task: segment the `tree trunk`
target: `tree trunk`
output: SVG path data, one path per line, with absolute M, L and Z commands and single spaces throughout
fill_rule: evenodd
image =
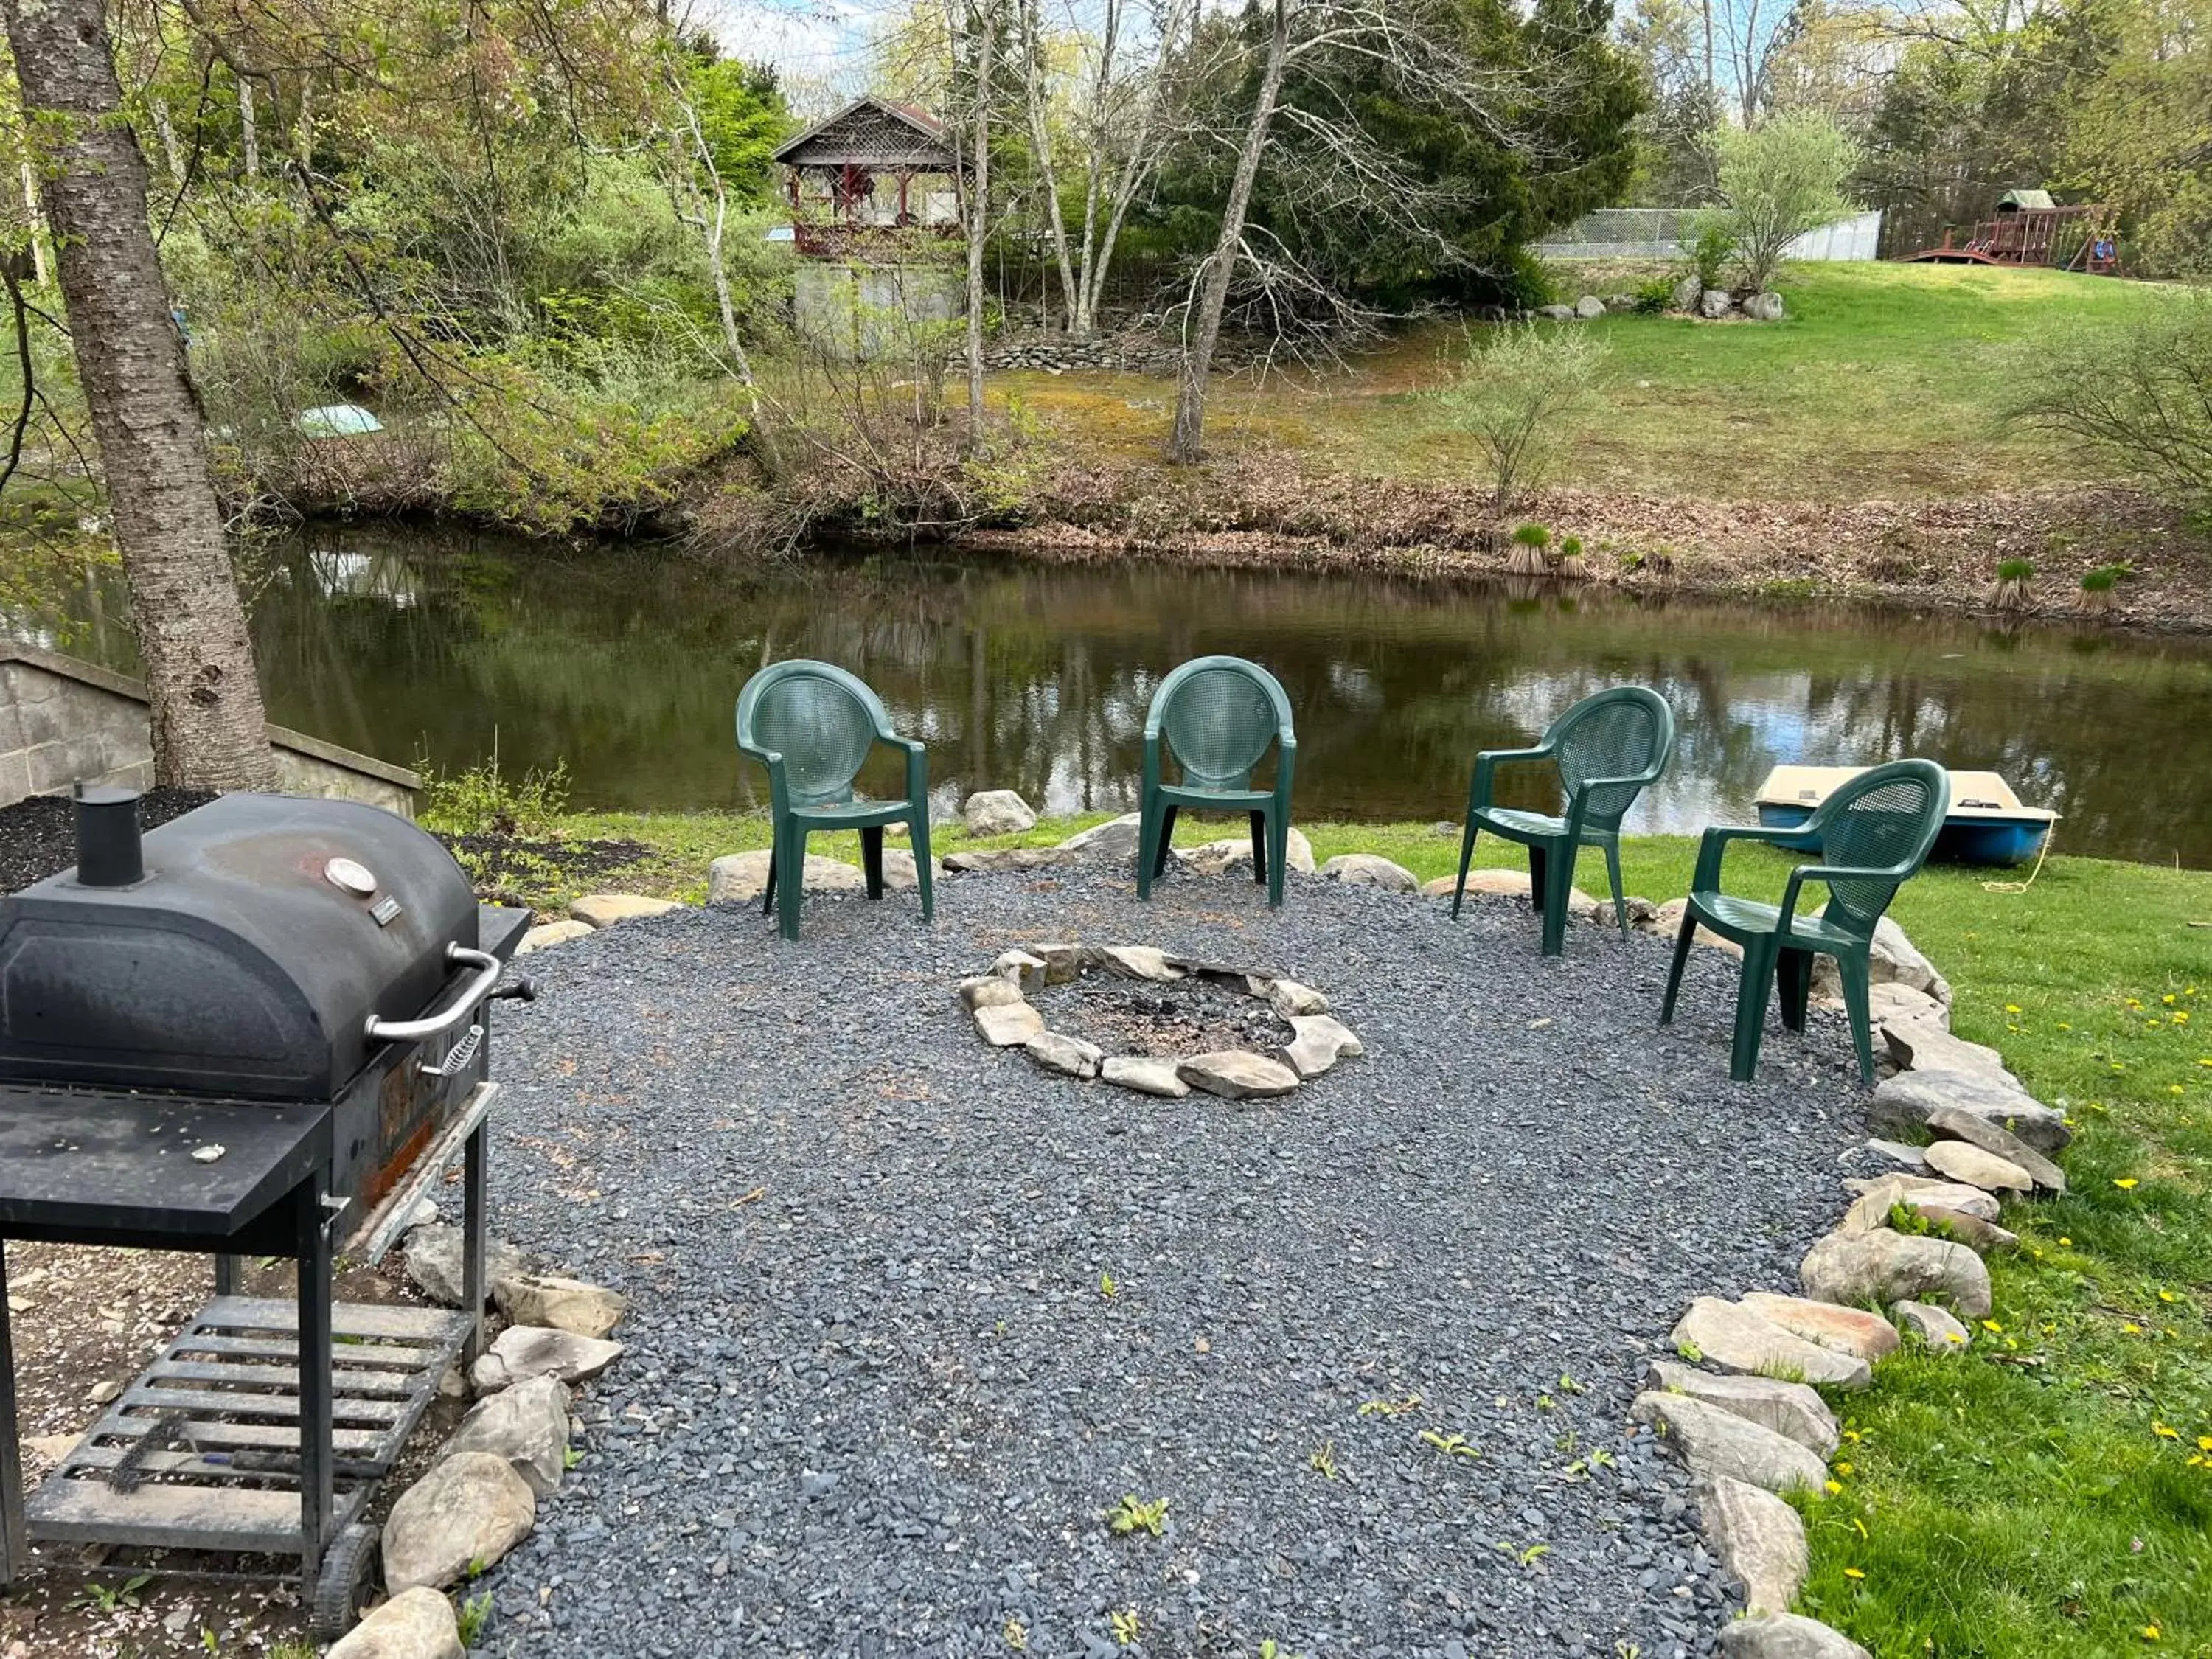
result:
M 1274 0 L 1265 71 L 1224 214 L 1218 244 L 1207 264 L 1187 348 L 1174 422 L 1167 453 L 1170 462 L 1193 464 L 1200 459 L 1208 376 L 1258 168 L 1267 144 L 1281 83 L 1288 40 L 1287 0 Z
M 44 194 L 76 360 L 98 449 L 151 701 L 156 782 L 210 788 L 274 787 L 276 773 L 244 611 L 234 581 L 206 455 L 202 420 L 149 226 L 146 165 L 130 123 L 120 115 L 121 92 L 100 0 L 0 0 L 26 114 L 56 135 Z
M 259 158 L 255 98 L 252 82 L 250 78 L 240 76 L 236 82 L 241 126 L 241 143 L 244 170 L 247 179 L 258 179 Z
M 977 70 L 973 124 L 972 183 L 969 191 L 967 310 L 968 445 L 971 452 L 981 448 L 984 434 L 983 321 L 985 239 L 988 223 L 989 104 L 991 90 L 994 0 L 978 0 L 975 17 Z
M 1057 171 L 1053 158 L 1044 84 L 1040 60 L 1037 0 L 1023 0 L 1022 17 L 1025 106 L 1035 162 L 1047 204 L 1048 227 L 1062 289 L 1066 327 L 1072 331 L 1078 329 L 1080 306 L 1067 234 L 1059 199 Z

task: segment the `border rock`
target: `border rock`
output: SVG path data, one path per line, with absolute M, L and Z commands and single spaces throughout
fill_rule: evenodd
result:
M 364 1615 L 359 1624 L 328 1650 L 325 1659 L 465 1659 L 454 1610 L 447 1595 L 427 1585 L 403 1590 Z
M 1638 1396 L 1630 1409 L 1631 1419 L 1658 1429 L 1678 1450 L 1694 1475 L 1732 1478 L 1778 1494 L 1795 1490 L 1820 1491 L 1828 1472 L 1825 1462 L 1797 1442 L 1712 1404 L 1686 1395 L 1649 1393 Z
M 1347 886 L 1372 886 L 1386 891 L 1407 894 L 1417 893 L 1422 886 L 1419 878 L 1401 866 L 1378 855 L 1356 853 L 1335 855 L 1322 865 L 1318 872 L 1323 879 L 1335 880 Z
M 1787 1613 L 1809 1573 L 1809 1551 L 1803 1522 L 1795 1510 L 1782 1498 L 1755 1486 L 1725 1475 L 1698 1483 L 1696 1492 L 1703 1530 L 1723 1568 L 1743 1584 L 1747 1611 Z
M 487 1452 L 504 1458 L 540 1499 L 558 1491 L 565 1471 L 570 1434 L 570 1390 L 555 1376 L 533 1376 L 482 1400 L 471 1409 L 439 1454 L 441 1458 L 469 1452 Z
M 1741 1298 L 1741 1305 L 1805 1340 L 1872 1364 L 1896 1351 L 1900 1343 L 1897 1330 L 1884 1319 L 1866 1310 L 1801 1297 L 1754 1291 Z
M 479 1395 L 488 1395 L 539 1376 L 552 1376 L 568 1385 L 592 1380 L 602 1373 L 626 1350 L 620 1342 L 587 1338 L 549 1328 L 513 1326 L 501 1333 L 471 1369 L 471 1383 Z
M 1977 1114 L 1948 1105 L 1929 1112 L 1926 1127 L 1937 1139 L 1963 1141 L 2026 1171 L 2037 1190 L 2061 1195 L 2066 1191 L 2066 1178 L 2061 1168 L 2010 1131 Z
M 560 1275 L 522 1272 L 493 1279 L 492 1298 L 501 1311 L 514 1326 L 549 1328 L 598 1340 L 608 1337 L 629 1310 L 626 1297 L 609 1288 Z
M 1001 789 L 976 792 L 969 797 L 962 807 L 963 823 L 969 833 L 981 838 L 1024 832 L 1035 827 L 1038 820 L 1036 812 L 1017 791 Z
M 1964 1140 L 1939 1140 L 1928 1147 L 1927 1160 L 1931 1171 L 1990 1193 L 2016 1192 L 2025 1195 L 2033 1190 L 2034 1180 L 2022 1167 Z
M 1925 1132 L 1930 1114 L 1948 1106 L 2002 1127 L 2035 1150 L 2048 1155 L 2064 1148 L 2072 1137 L 2061 1112 L 2038 1101 L 2007 1077 L 1935 1068 L 1917 1070 L 1886 1079 L 1875 1089 L 1868 1102 L 1869 1126 L 1880 1135 L 1908 1135 Z
M 1745 1308 L 1717 1297 L 1695 1297 L 1668 1339 L 1685 1358 L 1701 1358 L 1728 1370 L 1745 1375 L 1859 1389 L 1870 1386 L 1871 1374 L 1868 1362 L 1810 1343 Z
M 1908 1333 L 1929 1349 L 1943 1352 L 1961 1352 L 1972 1343 L 1971 1331 L 1947 1310 L 1928 1304 L 1908 1299 L 1898 1302 L 1893 1309 Z
M 1182 1098 L 1191 1093 L 1191 1086 L 1178 1075 L 1176 1061 L 1135 1056 L 1111 1056 L 1102 1060 L 1099 1075 L 1103 1081 L 1134 1091 L 1165 1098 Z
M 1815 1390 L 1805 1384 L 1754 1376 L 1723 1375 L 1700 1370 L 1673 1361 L 1654 1359 L 1647 1369 L 1644 1390 L 1685 1394 L 1729 1411 L 1794 1440 L 1825 1460 L 1833 1453 L 1841 1438 L 1838 1420 Z
M 710 863 L 708 872 L 708 904 L 758 901 L 765 891 L 771 854 L 767 849 L 757 850 L 720 856 Z M 803 860 L 802 884 L 809 895 L 830 892 L 866 892 L 866 877 L 858 866 L 810 854 Z
M 1759 1613 L 1728 1624 L 1720 1632 L 1717 1650 L 1726 1659 L 1873 1659 L 1866 1650 L 1823 1623 L 1795 1613 Z
M 1816 1243 L 1801 1263 L 1800 1279 L 1808 1297 L 1847 1305 L 1924 1298 L 1931 1292 L 1949 1297 L 1966 1317 L 1987 1316 L 1992 1305 L 1988 1268 L 1971 1248 L 1954 1242 L 1881 1230 L 1858 1233 L 1833 1232 Z
M 530 1486 L 505 1457 L 489 1452 L 465 1450 L 440 1460 L 395 1502 L 382 1529 L 381 1549 L 386 1583 L 395 1593 L 422 1586 L 441 1589 L 500 1560 L 532 1530 L 537 1499 Z
M 587 936 L 597 930 L 590 922 L 572 919 L 564 919 L 532 927 L 526 932 L 516 947 L 515 955 L 521 956 L 551 948 Z
M 1104 1057 L 1103 1051 L 1091 1042 L 1045 1029 L 1030 1036 L 1022 1047 L 1029 1057 L 1043 1069 L 1085 1080 L 1098 1076 Z
M 625 894 L 603 894 L 581 896 L 570 902 L 568 916 L 597 930 L 626 921 L 659 915 L 682 908 L 674 901 Z
M 1014 1003 L 975 1008 L 972 1018 L 984 1040 L 995 1048 L 1021 1047 L 1046 1029 L 1042 1016 L 1026 1002 L 1018 1000 Z

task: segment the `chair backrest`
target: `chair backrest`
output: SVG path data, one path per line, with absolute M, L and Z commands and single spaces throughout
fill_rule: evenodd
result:
M 1170 673 L 1154 694 L 1147 717 L 1147 730 L 1159 730 L 1188 783 L 1200 787 L 1239 788 L 1249 787 L 1249 774 L 1273 741 L 1292 731 L 1289 701 L 1279 682 L 1262 666 L 1231 656 L 1210 656 L 1186 662 Z
M 1805 826 L 1805 835 L 1818 837 L 1822 864 L 1832 866 L 1903 869 L 1905 876 L 1917 872 L 1941 829 L 1950 803 L 1948 774 L 1934 762 L 1910 758 L 1870 769 L 1830 793 Z M 1823 916 L 1856 934 L 1869 937 L 1903 881 L 1902 876 L 1895 878 L 1846 878 L 1831 882 Z
M 1658 771 L 1671 756 L 1675 726 L 1670 706 L 1655 691 L 1638 685 L 1607 689 L 1581 700 L 1554 721 L 1545 740 L 1552 745 L 1563 785 L 1571 799 L 1592 779 L 1635 776 Z M 1604 785 L 1590 790 L 1583 823 L 1593 829 L 1616 830 L 1643 787 L 1641 783 Z
M 808 805 L 846 799 L 878 732 L 888 728 L 888 718 L 878 696 L 859 678 L 832 665 L 803 659 L 774 664 L 754 675 L 743 688 L 735 709 L 738 743 L 781 753 L 793 805 Z

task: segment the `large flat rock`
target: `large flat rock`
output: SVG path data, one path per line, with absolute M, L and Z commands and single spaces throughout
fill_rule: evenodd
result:
M 1669 1342 L 1686 1358 L 1703 1360 L 1735 1373 L 1848 1389 L 1865 1389 L 1871 1382 L 1868 1362 L 1811 1343 L 1740 1305 L 1715 1297 L 1701 1297 L 1694 1300 L 1670 1334 Z
M 708 903 L 757 902 L 765 891 L 771 854 L 765 849 L 726 855 L 714 860 L 708 866 Z M 866 878 L 859 866 L 811 854 L 803 861 L 802 887 L 808 893 L 866 891 Z
M 1718 1650 L 1724 1659 L 1873 1659 L 1869 1651 L 1824 1623 L 1790 1613 L 1758 1613 L 1723 1626 L 1718 1639 Z
M 1947 1106 L 1973 1115 L 2002 1127 L 2045 1155 L 2062 1150 L 2072 1136 L 2062 1113 L 2035 1100 L 2015 1083 L 1985 1072 L 1922 1069 L 1899 1074 L 1880 1083 L 1868 1100 L 1869 1122 L 1877 1134 L 1912 1135 L 1926 1132 L 1930 1114 Z
M 382 1530 L 381 1548 L 386 1583 L 395 1593 L 420 1586 L 435 1589 L 457 1583 L 500 1560 L 532 1530 L 537 1501 L 530 1486 L 504 1456 L 484 1451 L 464 1451 L 436 1462 L 393 1505 Z
M 1281 1061 L 1248 1050 L 1224 1050 L 1194 1056 L 1182 1060 L 1177 1067 L 1178 1077 L 1193 1088 L 1232 1100 L 1277 1097 L 1290 1093 L 1298 1086 L 1299 1074 Z
M 1929 1169 L 1955 1182 L 1995 1194 L 2011 1192 L 2025 1194 L 2033 1190 L 2033 1180 L 2025 1168 L 1964 1140 L 1944 1140 L 1933 1143 L 1927 1150 Z
M 1814 1389 L 1802 1383 L 1754 1376 L 1716 1374 L 1673 1361 L 1652 1360 L 1648 1366 L 1644 1390 L 1686 1394 L 1723 1408 L 1794 1440 L 1824 1459 L 1833 1454 L 1841 1431 L 1833 1413 Z
M 1773 1493 L 1821 1491 L 1828 1470 L 1823 1460 L 1796 1442 L 1718 1407 L 1689 1395 L 1662 1392 L 1640 1395 L 1629 1412 L 1632 1420 L 1655 1427 L 1680 1454 L 1693 1474 L 1708 1479 L 1731 1478 Z
M 1741 1298 L 1742 1306 L 1798 1336 L 1827 1348 L 1872 1363 L 1896 1351 L 1900 1342 L 1896 1328 L 1879 1316 L 1865 1310 L 1797 1297 L 1755 1291 Z

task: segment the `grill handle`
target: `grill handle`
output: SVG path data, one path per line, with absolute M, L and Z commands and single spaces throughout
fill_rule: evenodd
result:
M 408 1021 L 392 1021 L 373 1016 L 366 1022 L 366 1035 L 370 1042 L 419 1041 L 441 1035 L 462 1025 L 484 1000 L 505 969 L 500 958 L 487 952 L 454 944 L 448 945 L 445 958 L 450 965 L 472 967 L 477 972 L 452 1006 L 439 1014 Z

